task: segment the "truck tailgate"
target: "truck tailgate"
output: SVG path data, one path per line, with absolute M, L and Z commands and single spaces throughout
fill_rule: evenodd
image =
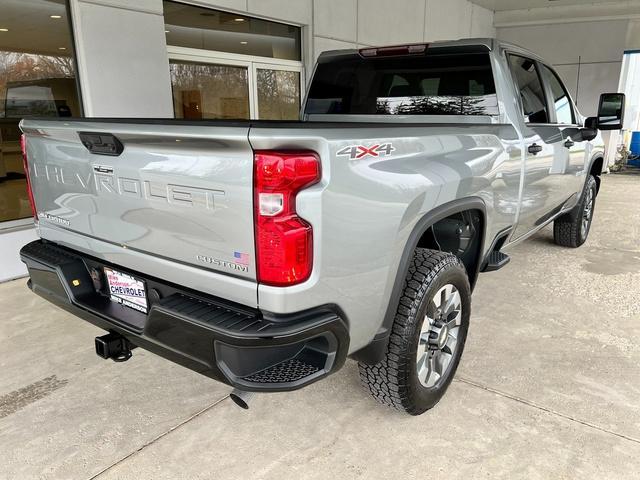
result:
M 84 246 L 87 238 L 107 242 L 110 246 L 154 257 L 168 266 L 172 262 L 255 282 L 252 176 L 253 155 L 248 139 L 249 124 L 180 124 L 169 121 L 76 121 L 25 120 L 21 126 L 26 136 L 29 167 L 42 236 L 47 239 L 47 233 L 64 230 L 66 242 Z M 172 281 L 171 272 L 165 271 L 166 279 Z

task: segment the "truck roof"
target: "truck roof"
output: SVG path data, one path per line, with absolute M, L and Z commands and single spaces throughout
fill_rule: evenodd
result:
M 520 46 L 494 38 L 470 38 L 429 42 L 424 42 L 430 48 L 447 48 L 453 51 L 458 50 L 462 51 L 469 50 L 479 51 L 484 50 L 488 52 L 501 48 L 505 48 L 538 60 L 542 60 L 537 54 Z M 357 54 L 360 49 L 342 49 L 338 50 L 333 50 L 322 52 L 317 60 L 328 60 L 333 57 Z M 379 48 L 384 46 L 379 46 L 374 48 Z

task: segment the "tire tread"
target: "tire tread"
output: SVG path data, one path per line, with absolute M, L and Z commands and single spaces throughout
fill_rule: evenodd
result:
M 553 228 L 554 242 L 558 245 L 571 248 L 576 248 L 582 245 L 586 240 L 586 238 L 581 238 L 581 227 L 582 213 L 586 196 L 585 194 L 589 188 L 595 189 L 594 194 L 594 206 L 595 204 L 595 195 L 597 191 L 596 180 L 591 174 L 587 179 L 584 186 L 580 201 L 573 210 L 559 217 L 554 221 Z
M 451 268 L 464 268 L 460 259 L 449 253 L 429 249 L 417 248 L 415 252 L 406 277 L 403 291 L 394 320 L 384 359 L 377 364 L 371 365 L 359 362 L 360 379 L 367 390 L 378 402 L 411 414 L 421 414 L 425 409 L 416 404 L 407 385 L 411 364 L 414 360 L 410 354 L 417 313 L 427 289 L 443 270 Z

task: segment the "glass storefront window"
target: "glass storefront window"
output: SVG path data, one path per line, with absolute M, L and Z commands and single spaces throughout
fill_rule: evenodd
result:
M 300 73 L 293 71 L 280 70 L 257 68 L 257 83 L 258 105 L 259 118 L 273 120 L 291 120 L 298 119 L 300 104 Z
M 32 116 L 68 117 L 81 115 L 76 83 L 72 39 L 66 4 L 58 0 L 3 0 L 0 22 L 0 222 L 30 217 L 31 213 L 26 190 L 26 180 L 22 165 L 19 140 L 20 133 L 18 125 L 21 118 Z
M 248 68 L 242 67 L 170 60 L 170 71 L 173 95 L 175 118 L 195 120 L 196 119 L 250 119 L 249 102 Z
M 163 1 L 166 37 L 168 45 L 256 56 L 289 60 L 300 60 L 300 28 L 293 26 L 221 11 L 169 1 Z
M 168 54 L 169 54 L 175 118 L 194 119 L 254 119 L 293 120 L 299 117 L 302 64 L 301 59 L 301 28 L 236 14 L 165 0 L 163 3 Z

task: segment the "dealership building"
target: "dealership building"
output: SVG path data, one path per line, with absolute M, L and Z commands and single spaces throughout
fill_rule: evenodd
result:
M 580 1 L 508 0 L 211 0 L 189 1 L 147 0 L 0 0 L 0 282 L 26 273 L 17 256 L 21 246 L 35 237 L 19 145 L 18 119 L 30 115 L 62 117 L 134 117 L 198 119 L 296 119 L 317 55 L 328 50 L 475 37 L 499 37 L 534 50 L 549 60 L 563 77 L 583 115 L 594 115 L 598 93 L 619 90 L 624 54 L 640 48 L 640 6 L 637 2 L 605 1 L 583 6 Z

